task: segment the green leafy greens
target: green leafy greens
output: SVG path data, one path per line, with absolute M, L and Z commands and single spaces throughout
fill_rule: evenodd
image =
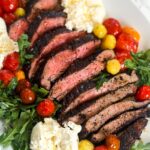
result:
M 130 150 L 150 150 L 150 143 L 145 144 L 141 141 L 137 142 L 139 143 L 133 145 Z
M 28 35 L 25 34 L 24 33 L 18 41 L 19 51 L 20 56 L 20 60 L 22 67 L 24 64 L 28 64 L 29 60 L 33 58 L 33 55 L 32 54 L 28 54 L 26 51 L 27 47 L 28 49 L 30 45 L 30 42 L 28 40 Z
M 139 82 L 139 86 L 144 85 L 150 85 L 150 50 L 147 50 L 147 51 L 135 53 L 131 53 L 132 59 L 126 60 L 125 65 L 128 69 L 135 70 L 136 70 L 136 72 L 140 79 Z

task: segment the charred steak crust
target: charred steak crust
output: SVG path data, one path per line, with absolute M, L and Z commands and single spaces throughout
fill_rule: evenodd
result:
M 66 18 L 66 14 L 65 13 L 53 10 L 52 11 L 48 11 L 44 12 L 46 11 L 40 13 L 34 20 L 35 21 L 31 22 L 30 27 L 29 25 L 28 33 L 27 33 L 30 39 L 31 39 L 34 33 L 34 31 L 35 33 L 42 20 L 46 19 L 47 18 L 53 18 L 62 17 Z
M 137 120 L 132 124 L 130 125 L 119 134 L 118 136 L 121 142 L 120 150 L 130 150 L 130 149 L 132 145 L 133 144 L 134 144 L 136 140 L 140 139 L 140 135 L 141 135 L 143 129 L 144 129 L 148 122 L 148 120 L 144 118 L 142 118 Z

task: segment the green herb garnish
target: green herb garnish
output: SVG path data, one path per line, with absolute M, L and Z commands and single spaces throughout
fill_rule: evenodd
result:
M 150 85 L 150 50 L 147 50 L 147 51 L 135 53 L 131 53 L 132 59 L 130 60 L 126 60 L 125 65 L 128 69 L 135 70 L 136 70 L 136 72 L 140 79 L 139 82 L 139 86 L 144 85 Z
M 28 40 L 28 35 L 25 34 L 24 33 L 18 41 L 19 51 L 21 64 L 23 67 L 24 64 L 28 64 L 28 61 L 33 58 L 33 55 L 32 54 L 28 54 L 26 51 L 27 47 L 28 49 L 30 45 L 30 42 Z
M 150 143 L 145 144 L 141 141 L 137 142 L 139 143 L 133 145 L 130 150 L 150 150 Z

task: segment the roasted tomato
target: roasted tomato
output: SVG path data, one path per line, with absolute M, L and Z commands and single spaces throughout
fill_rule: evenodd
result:
M 54 113 L 55 109 L 55 105 L 53 101 L 48 99 L 46 99 L 44 100 L 38 104 L 37 108 L 36 109 L 38 114 L 43 117 L 48 117 L 52 115 Z
M 10 13 L 12 13 L 18 8 L 19 4 L 19 0 L 1 0 L 2 6 L 5 12 Z
M 20 94 L 20 98 L 21 98 L 23 104 L 31 104 L 35 102 L 36 96 L 35 92 L 28 88 L 26 88 L 22 90 Z
M 93 150 L 108 150 L 106 146 L 104 145 L 99 146 L 95 147 L 95 149 Z
M 120 140 L 114 135 L 108 135 L 110 136 L 106 137 L 106 145 L 108 149 L 109 150 L 120 150 Z
M 5 85 L 7 86 L 9 83 L 15 76 L 11 71 L 7 70 L 0 70 L 0 79 L 4 84 Z
M 138 49 L 138 42 L 134 40 L 134 38 L 129 34 L 125 33 L 121 33 L 118 38 L 117 40 L 116 49 L 123 50 L 125 50 L 129 52 L 133 52 L 136 53 Z
M 15 53 L 12 53 L 6 56 L 3 62 L 3 68 L 6 69 L 10 70 L 11 71 L 16 71 L 19 67 L 20 63 L 19 54 L 17 52 L 13 52 Z
M 0 17 L 3 17 L 3 11 L 0 5 Z
M 121 32 L 121 26 L 118 20 L 117 20 L 113 18 L 109 18 L 105 20 L 103 24 L 104 24 L 104 25 L 107 29 L 108 34 L 113 34 L 111 35 L 118 36 Z
M 16 17 L 13 13 L 5 13 L 3 16 L 3 18 L 5 21 L 7 25 L 9 25 L 15 21 Z
M 20 79 L 16 88 L 16 91 L 19 93 L 26 88 L 31 88 L 31 84 L 28 80 L 24 79 L 21 80 Z
M 150 100 L 150 86 L 145 85 L 141 87 L 140 87 L 137 92 L 136 95 L 136 99 L 137 101 L 141 101 Z

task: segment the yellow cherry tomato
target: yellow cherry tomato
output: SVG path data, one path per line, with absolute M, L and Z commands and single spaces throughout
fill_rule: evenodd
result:
M 21 8 L 17 8 L 14 14 L 16 15 L 14 16 L 21 17 L 25 16 L 25 10 L 24 9 L 20 7 Z
M 107 72 L 113 75 L 117 74 L 117 72 L 118 74 L 121 68 L 120 62 L 116 59 L 111 59 L 113 60 L 109 60 L 107 63 L 107 67 L 106 65 Z
M 18 70 L 15 74 L 18 81 L 24 79 L 25 79 L 25 74 L 22 70 Z
M 115 36 L 111 35 L 106 35 L 104 39 L 102 40 L 101 47 L 103 49 L 114 49 L 116 46 L 116 40 Z
M 93 31 L 95 35 L 96 36 L 101 39 L 105 37 L 107 34 L 107 30 L 105 26 L 101 24 L 99 24 L 95 26 Z
M 122 32 L 130 34 L 137 42 L 140 40 L 140 34 L 138 33 L 139 32 L 134 29 L 134 28 L 127 26 L 125 26 L 122 30 Z
M 81 140 L 79 143 L 79 150 L 94 150 L 94 146 L 90 141 L 86 140 Z
M 114 135 L 108 135 L 110 136 L 106 137 L 106 145 L 108 149 L 109 150 L 120 150 L 120 140 Z

